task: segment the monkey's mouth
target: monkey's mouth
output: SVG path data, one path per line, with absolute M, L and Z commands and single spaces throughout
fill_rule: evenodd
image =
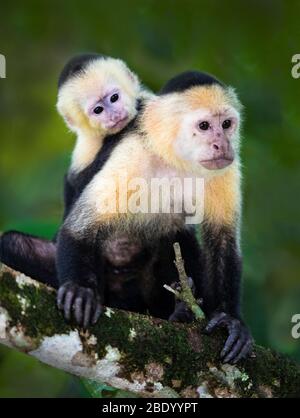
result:
M 113 129 L 120 129 L 126 125 L 128 121 L 128 116 L 125 116 L 125 117 L 121 119 L 114 124 L 109 128 Z
M 200 161 L 200 164 L 205 168 L 209 170 L 215 170 L 222 169 L 228 166 L 232 163 L 234 159 L 229 157 L 221 157 L 219 158 L 218 158 L 207 160 Z

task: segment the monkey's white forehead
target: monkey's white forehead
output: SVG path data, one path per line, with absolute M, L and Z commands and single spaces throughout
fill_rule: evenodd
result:
M 238 120 L 239 118 L 239 113 L 231 106 L 225 105 L 227 106 L 221 106 L 214 109 L 213 110 L 205 108 L 199 108 L 195 110 L 191 111 L 190 111 L 184 115 L 183 116 L 185 123 L 194 123 L 192 122 L 219 117 L 232 117 Z
M 86 68 L 83 73 L 79 74 L 71 79 L 62 89 L 68 91 L 72 90 L 74 97 L 81 101 L 86 97 L 94 96 L 99 98 L 115 87 L 120 87 L 125 90 L 135 91 L 138 87 L 138 82 L 130 76 L 130 71 L 126 65 L 121 60 L 110 58 L 103 58 L 91 62 Z

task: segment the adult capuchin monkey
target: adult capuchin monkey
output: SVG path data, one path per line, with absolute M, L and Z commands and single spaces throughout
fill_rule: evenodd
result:
M 239 153 L 241 104 L 233 90 L 210 76 L 199 72 L 188 72 L 179 75 L 165 85 L 161 96 L 148 100 L 141 111 L 136 127 L 126 134 L 106 162 L 101 171 L 97 173 L 73 206 L 58 235 L 57 266 L 59 284 L 58 305 L 67 320 L 72 318 L 79 324 L 87 325 L 96 322 L 102 311 L 102 305 L 116 306 L 165 318 L 170 316 L 174 307 L 174 300 L 163 286 L 176 280 L 177 272 L 172 270 L 170 260 L 174 258 L 172 243 L 176 241 L 184 242 L 184 258 L 195 284 L 196 297 L 203 299 L 202 307 L 209 320 L 206 330 L 209 334 L 218 327 L 225 327 L 229 334 L 221 354 L 223 362 L 235 363 L 249 354 L 252 346 L 252 338 L 241 318 L 240 303 L 241 259 L 239 243 L 241 202 Z M 137 178 L 143 178 L 149 186 L 153 178 L 204 179 L 205 188 L 204 205 L 204 217 L 201 226 L 203 248 L 201 252 L 190 234 L 190 227 L 185 223 L 187 212 L 132 213 L 129 208 L 130 190 L 129 182 Z M 107 248 L 130 239 L 132 245 L 145 250 L 148 263 L 148 270 L 133 276 L 127 281 L 114 286 L 105 273 L 108 253 Z M 191 188 L 173 195 L 173 207 L 183 207 L 183 201 L 189 196 L 196 202 L 195 189 Z M 153 199 L 152 188 L 142 189 L 140 199 L 146 201 Z M 101 203 L 110 202 L 116 197 L 119 203 L 114 210 L 106 211 Z M 132 259 L 142 254 L 131 249 Z M 114 179 L 114 187 L 107 187 L 107 181 Z
M 120 132 L 125 133 L 130 124 L 134 124 L 134 120 L 145 99 L 153 95 L 143 87 L 136 74 L 132 72 L 122 60 L 95 54 L 87 54 L 74 57 L 67 62 L 60 75 L 58 83 L 58 95 L 57 108 L 70 130 L 76 134 L 76 144 L 73 151 L 71 165 L 65 178 L 64 191 L 64 219 L 74 203 L 96 172 L 100 170 L 121 137 Z M 57 287 L 55 264 L 56 246 L 56 236 L 52 241 L 15 231 L 8 231 L 0 239 L 0 260 L 9 266 L 33 278 Z

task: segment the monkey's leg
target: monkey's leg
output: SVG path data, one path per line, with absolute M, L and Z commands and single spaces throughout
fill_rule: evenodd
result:
M 10 231 L 3 234 L 0 238 L 0 258 L 1 262 L 18 271 L 36 280 L 56 288 L 58 287 L 58 283 L 56 275 L 55 261 L 56 251 L 56 244 L 51 241 L 15 231 Z

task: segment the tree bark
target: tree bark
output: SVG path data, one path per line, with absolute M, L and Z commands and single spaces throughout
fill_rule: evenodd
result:
M 136 393 L 144 397 L 300 397 L 300 367 L 287 358 L 268 349 L 255 346 L 255 356 L 235 366 L 220 364 L 219 354 L 227 334 L 220 330 L 212 337 L 201 334 L 205 321 L 189 324 L 172 323 L 155 318 L 114 309 L 107 308 L 98 323 L 86 332 L 79 328 L 65 322 L 61 314 L 56 307 L 54 290 L 4 266 L 0 268 L 0 342 L 31 355 L 48 364 L 78 376 L 105 383 L 116 388 Z

